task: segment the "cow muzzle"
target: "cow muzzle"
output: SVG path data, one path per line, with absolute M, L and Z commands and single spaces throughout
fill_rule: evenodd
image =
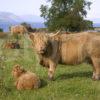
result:
M 37 52 L 39 54 L 45 54 L 46 50 L 47 49 L 43 49 Z

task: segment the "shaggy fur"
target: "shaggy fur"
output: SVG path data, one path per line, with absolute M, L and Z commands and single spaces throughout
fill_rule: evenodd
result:
M 15 85 L 18 90 L 27 89 L 39 88 L 40 86 L 40 81 L 39 77 L 35 74 L 31 72 L 25 70 L 21 68 L 20 69 L 20 65 L 15 65 L 12 71 L 12 74 L 13 76 L 16 80 Z
M 90 59 L 92 61 L 93 67 L 93 79 L 98 80 L 100 79 L 100 35 L 97 33 L 88 33 L 82 32 L 84 33 L 71 34 L 67 34 L 61 35 L 63 34 L 57 34 L 53 36 L 52 36 L 45 34 L 42 33 L 30 34 L 30 37 L 32 41 L 34 47 L 36 51 L 39 56 L 40 60 L 40 64 L 48 68 L 48 74 L 50 79 L 52 79 L 54 75 L 55 70 L 58 63 L 63 64 L 78 64 L 83 62 L 87 59 Z
M 12 44 L 13 43 L 8 42 L 10 43 L 5 43 L 3 46 L 3 48 L 10 49 L 14 48 Z
M 17 34 L 21 35 L 26 34 L 24 33 L 28 32 L 26 28 L 24 26 L 20 25 L 15 25 L 17 26 L 11 26 L 10 30 L 12 35 L 19 35 Z
M 20 48 L 20 44 L 17 42 L 8 42 L 4 44 L 3 47 L 3 48 L 10 49 L 19 49 Z

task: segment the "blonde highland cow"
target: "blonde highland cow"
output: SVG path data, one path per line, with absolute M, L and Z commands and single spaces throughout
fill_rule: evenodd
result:
M 28 32 L 26 28 L 22 25 L 14 25 L 16 26 L 11 26 L 10 31 L 12 35 L 22 35 Z
M 15 79 L 16 80 L 15 85 L 18 90 L 26 89 L 30 89 L 37 88 L 35 89 L 39 88 L 41 83 L 39 78 L 36 74 L 25 70 L 20 67 L 20 65 L 16 65 L 13 67 L 12 74 Z
M 50 34 L 36 33 L 30 34 L 30 38 L 32 41 L 33 46 L 38 55 L 40 59 L 40 64 L 48 68 L 48 75 L 50 79 L 53 79 L 55 70 L 57 66 L 58 63 L 63 64 L 73 64 L 73 65 L 82 63 L 83 62 L 88 59 L 92 62 L 93 68 L 93 74 L 92 78 L 95 80 L 99 80 L 100 78 L 100 35 L 97 33 L 88 33 L 82 32 L 84 33 L 70 34 L 59 34 L 59 32 L 55 33 L 57 34 L 48 35 Z

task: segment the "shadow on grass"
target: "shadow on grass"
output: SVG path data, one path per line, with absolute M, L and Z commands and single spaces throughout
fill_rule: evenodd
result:
M 16 88 L 11 86 L 9 87 L 2 85 L 4 86 L 0 87 L 0 90 L 2 90 L 2 95 L 5 96 L 9 95 L 9 93 L 11 93 L 16 90 L 17 92 L 17 89 Z M 40 88 L 44 88 L 47 84 L 47 82 L 42 79 L 41 80 L 41 84 Z M 22 91 L 24 91 L 23 89 Z M 1 99 L 0 98 L 0 100 L 1 100 Z
M 82 77 L 91 78 L 92 76 L 92 72 L 88 71 L 89 72 L 80 72 L 68 73 L 62 74 L 58 76 L 55 80 L 59 80 L 60 78 L 60 80 L 73 78 L 76 77 Z
M 0 93 L 1 97 L 3 97 L 7 96 L 11 93 L 13 92 L 12 88 L 6 87 L 7 86 L 3 86 L 1 87 L 0 88 Z M 1 96 L 1 94 L 2 94 L 2 95 Z M 0 100 L 1 100 L 1 99 L 0 98 Z
M 41 84 L 40 88 L 42 88 L 46 86 L 47 84 L 47 82 L 45 80 L 41 79 Z

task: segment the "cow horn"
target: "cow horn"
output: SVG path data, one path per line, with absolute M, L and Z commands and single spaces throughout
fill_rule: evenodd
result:
M 59 31 L 54 34 L 55 33 L 50 33 L 51 38 L 52 37 L 58 35 L 61 31 L 59 29 Z

